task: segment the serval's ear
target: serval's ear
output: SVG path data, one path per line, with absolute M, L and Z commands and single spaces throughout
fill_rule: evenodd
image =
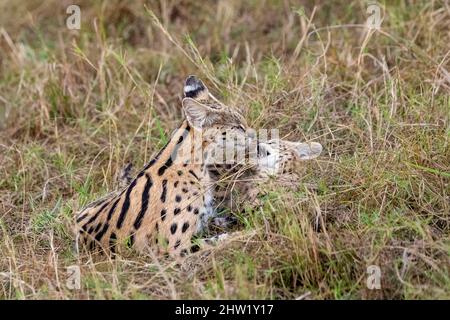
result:
M 310 160 L 316 158 L 321 154 L 322 150 L 323 149 L 321 144 L 316 142 L 312 142 L 308 143 L 296 143 L 296 148 L 295 148 L 301 160 Z
M 198 101 L 205 101 L 209 100 L 209 91 L 200 79 L 193 75 L 189 75 L 191 76 L 188 76 L 185 82 L 184 91 L 184 97 L 189 98 L 191 98 Z
M 188 97 L 183 99 L 182 104 L 183 108 L 186 118 L 190 125 L 194 127 L 199 129 L 207 127 L 212 125 L 218 118 L 218 112 L 215 110 L 191 98 Z

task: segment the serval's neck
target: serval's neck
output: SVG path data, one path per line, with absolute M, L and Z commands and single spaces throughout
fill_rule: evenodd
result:
M 200 133 L 190 126 L 186 119 L 176 131 L 172 135 L 171 139 L 147 165 L 144 169 L 144 171 L 151 170 L 152 172 L 156 172 L 157 176 L 163 176 L 168 172 L 181 170 L 186 171 L 199 181 L 203 180 L 201 176 L 205 173 L 202 155 L 202 142 Z

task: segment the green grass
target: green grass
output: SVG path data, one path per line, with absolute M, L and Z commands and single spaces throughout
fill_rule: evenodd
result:
M 0 2 L 0 218 L 0 299 L 132 299 L 215 298 L 238 299 L 450 299 L 450 204 L 450 109 L 448 69 L 449 12 L 441 1 L 416 1 L 414 5 L 401 0 L 384 3 L 381 33 L 352 25 L 365 23 L 367 1 L 318 1 L 316 9 L 308 1 L 223 1 L 200 4 L 195 1 L 156 3 L 108 1 L 81 1 L 82 29 L 74 32 L 65 28 L 65 8 L 57 1 L 33 1 Z M 225 102 L 240 108 L 253 128 L 280 128 L 280 136 L 292 140 L 315 140 L 325 147 L 319 159 L 298 169 L 302 176 L 295 191 L 268 186 L 262 209 L 234 212 L 239 219 L 238 232 L 230 241 L 188 257 L 181 266 L 162 258 L 135 255 L 131 249 L 113 261 L 98 261 L 84 255 L 79 258 L 72 251 L 74 215 L 82 206 L 115 189 L 114 176 L 129 160 L 138 168 L 163 146 L 182 118 L 180 102 L 184 77 L 195 73 Z M 66 268 L 73 264 L 81 267 L 81 291 L 66 288 Z M 366 288 L 367 266 L 378 265 L 382 273 L 380 291 Z

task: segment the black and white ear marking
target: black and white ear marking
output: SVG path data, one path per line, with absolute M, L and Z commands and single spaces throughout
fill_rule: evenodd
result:
M 200 79 L 193 75 L 191 75 L 186 79 L 184 89 L 184 96 L 190 98 L 197 100 L 204 100 L 208 99 L 208 90 Z

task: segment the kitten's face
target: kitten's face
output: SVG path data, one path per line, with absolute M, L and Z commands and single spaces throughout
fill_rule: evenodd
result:
M 273 139 L 266 142 L 261 142 L 259 145 L 258 160 L 258 171 L 271 175 L 275 175 L 290 172 L 302 161 L 315 159 L 322 153 L 322 145 L 316 142 L 306 143 L 296 142 L 292 142 L 280 139 Z

